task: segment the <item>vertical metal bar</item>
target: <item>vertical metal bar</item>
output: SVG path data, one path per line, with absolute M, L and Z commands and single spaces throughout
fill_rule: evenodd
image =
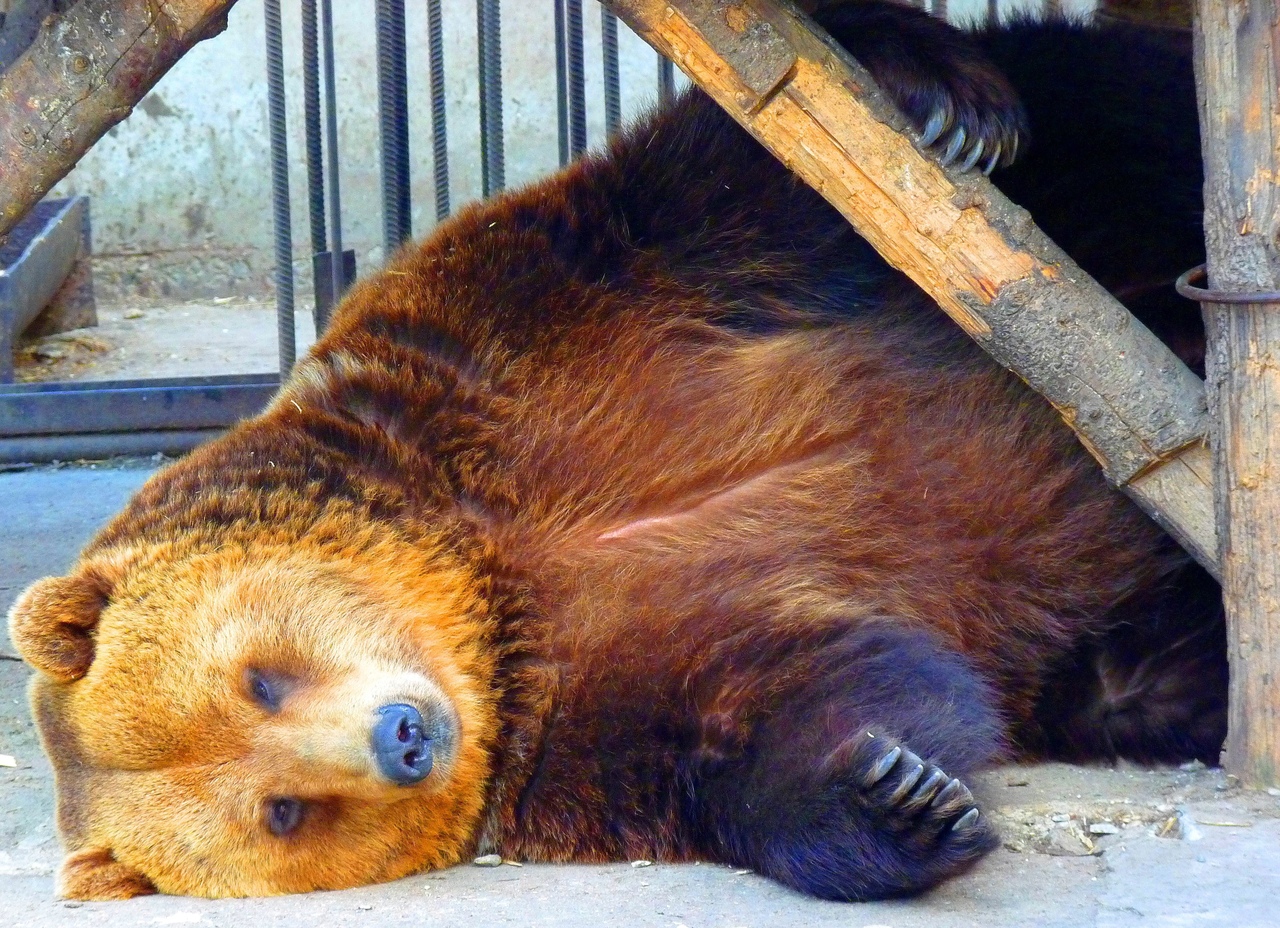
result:
M 272 198 L 275 247 L 275 276 L 279 363 L 281 378 L 287 376 L 295 361 L 296 348 L 294 318 L 294 284 L 292 262 L 291 217 L 289 193 L 283 53 L 280 0 L 264 0 L 265 19 Z
M 583 19 L 582 0 L 566 0 L 567 42 L 567 81 L 569 109 L 569 150 L 571 159 L 585 151 L 587 142 L 586 119 Z
M 603 63 L 605 122 L 607 136 L 612 137 L 618 132 L 621 124 L 621 105 L 617 17 L 605 7 L 601 6 L 602 53 Z
M 487 117 L 487 88 L 488 82 L 486 46 L 488 35 L 484 0 L 476 0 L 477 34 L 477 69 L 481 156 L 480 163 L 482 173 L 481 184 L 482 196 L 487 198 L 491 191 L 489 172 L 489 159 L 488 150 L 489 138 L 486 128 L 488 124 Z
M 987 25 L 994 27 L 1000 25 L 1000 15 L 999 0 L 987 0 Z
M 949 20 L 948 5 L 948 0 L 932 0 L 931 13 L 938 19 L 945 21 Z
M 446 97 L 441 0 L 427 0 L 428 50 L 433 148 L 433 171 L 435 194 L 435 218 L 438 223 L 450 214 L 449 170 L 447 150 Z
M 675 99 L 675 87 L 674 66 L 672 61 L 663 55 L 658 54 L 658 92 L 660 104 L 665 106 L 670 104 Z
M 338 167 L 338 134 L 336 104 L 336 80 L 331 0 L 320 0 L 320 10 L 323 39 L 328 185 L 328 201 L 332 259 L 330 263 L 333 301 L 335 307 L 345 289 L 344 258 L 341 225 L 341 209 Z M 316 325 L 317 338 L 328 323 L 328 310 L 321 312 L 318 300 Z
M 562 167 L 569 162 L 569 133 L 567 87 L 566 30 L 564 0 L 553 0 L 555 20 L 557 103 L 559 154 L 559 162 Z
M 327 238 L 325 214 L 324 177 L 319 80 L 318 26 L 315 0 L 301 0 L 304 95 L 304 114 L 311 250 L 314 255 L 327 251 Z
M 384 250 L 387 257 L 411 235 L 409 175 L 405 15 L 405 0 L 377 0 L 375 13 L 376 21 L 377 65 L 380 124 L 381 174 Z
M 478 0 L 480 96 L 484 195 L 488 196 L 501 190 L 505 185 L 501 59 L 501 17 L 499 0 Z

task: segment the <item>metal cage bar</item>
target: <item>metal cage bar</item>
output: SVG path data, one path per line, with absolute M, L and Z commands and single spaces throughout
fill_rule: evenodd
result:
M 668 105 L 675 99 L 675 88 L 674 65 L 672 61 L 659 53 L 658 60 L 658 94 L 661 105 Z
M 559 163 L 561 167 L 566 166 L 570 158 L 569 143 L 569 131 L 566 45 L 567 39 L 564 0 L 553 0 L 555 42 Z
M 482 194 L 487 198 L 505 187 L 505 169 L 501 63 L 502 65 L 500 0 L 477 0 L 478 44 L 478 69 L 480 93 L 480 116 L 482 163 Z
M 296 340 L 294 310 L 294 287 L 288 157 L 287 146 L 283 52 L 280 0 L 264 0 L 268 91 L 268 105 L 271 164 L 272 212 L 273 217 L 275 264 L 274 273 L 280 377 L 286 376 L 294 364 L 296 352 Z
M 605 122 L 606 132 L 609 137 L 613 137 L 621 128 L 621 97 L 617 17 L 605 7 L 601 5 L 601 39 L 603 67 Z
M 311 248 L 313 255 L 327 251 L 327 238 L 325 210 L 324 176 L 319 79 L 318 25 L 316 0 L 301 0 L 305 143 Z
M 376 11 L 377 66 L 380 128 L 381 182 L 384 248 L 388 256 L 411 236 L 409 146 L 405 20 L 405 0 L 377 0 Z
M 571 159 L 583 153 L 587 145 L 583 17 L 582 0 L 566 0 L 566 80 L 568 104 L 569 154 Z
M 435 215 L 437 223 L 450 215 L 449 164 L 448 166 L 446 96 L 442 12 L 440 0 L 427 0 L 426 8 L 428 29 L 428 53 L 433 151 L 433 176 L 435 199 Z
M 328 183 L 328 208 L 331 243 L 329 266 L 333 306 L 337 303 L 345 289 L 345 258 L 342 239 L 340 189 L 338 159 L 338 132 L 336 106 L 336 75 L 331 0 L 320 0 L 320 10 L 323 50 Z M 316 309 L 316 332 L 318 337 L 328 322 L 329 314 L 328 307 L 323 308 L 317 292 Z

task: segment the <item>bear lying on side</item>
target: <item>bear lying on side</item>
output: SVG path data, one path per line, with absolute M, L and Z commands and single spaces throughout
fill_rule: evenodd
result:
M 157 890 L 210 896 L 283 893 L 383 881 L 493 851 L 528 860 L 709 859 L 747 866 L 820 897 L 866 900 L 918 891 L 966 867 L 997 841 L 964 779 L 995 760 L 1032 757 L 1214 759 L 1223 735 L 1224 639 L 1212 581 L 1104 479 L 1050 407 L 991 361 L 906 280 L 886 267 L 830 207 L 694 91 L 592 157 L 543 183 L 470 208 L 356 288 L 266 412 L 154 476 L 66 575 L 37 582 L 12 610 L 12 638 L 35 669 L 32 705 L 57 774 L 58 825 L 67 851 L 58 889 L 73 898 L 119 898 Z M 1194 100 L 1187 58 L 1133 32 L 1024 26 L 970 39 L 908 9 L 859 2 L 825 11 L 824 19 L 946 155 L 982 167 L 1010 157 L 1029 118 L 1035 147 L 1006 176 L 1026 205 L 1115 288 L 1160 289 L 1194 260 L 1168 240 L 1181 188 L 1199 189 Z M 1154 203 L 1132 203 L 1127 160 L 1155 131 L 1169 134 Z M 1080 202 L 1071 184 L 1130 204 L 1116 227 L 1107 202 Z M 1027 114 L 992 62 L 1016 75 Z

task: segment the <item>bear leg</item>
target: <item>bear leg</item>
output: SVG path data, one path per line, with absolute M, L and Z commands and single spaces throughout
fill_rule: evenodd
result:
M 807 893 L 838 900 L 879 899 L 918 892 L 962 870 L 995 846 L 996 835 L 963 779 L 998 757 L 1002 749 L 1000 727 L 985 685 L 961 656 L 947 651 L 928 633 L 873 623 L 824 645 L 820 654 L 800 657 L 782 671 L 786 679 L 803 681 L 772 702 L 735 755 L 709 759 L 696 781 L 697 813 L 708 852 L 735 865 L 748 866 Z

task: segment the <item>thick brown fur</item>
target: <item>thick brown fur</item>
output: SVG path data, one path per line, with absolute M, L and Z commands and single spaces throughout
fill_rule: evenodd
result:
M 1038 714 L 1043 687 L 1068 655 L 1111 630 L 1129 603 L 1166 598 L 1187 558 L 1104 480 L 1052 409 L 950 327 L 910 284 L 885 268 L 822 200 L 741 134 L 702 96 L 690 95 L 594 156 L 541 184 L 468 209 L 349 293 L 329 329 L 264 414 L 159 473 L 94 541 L 71 577 L 35 586 L 13 610 L 14 641 L 39 671 L 32 702 L 58 776 L 59 825 L 70 853 L 62 892 L 100 898 L 150 889 L 208 895 L 271 893 L 352 885 L 453 863 L 481 850 L 538 860 L 718 859 L 744 863 L 815 894 L 862 899 L 918 890 L 965 866 L 993 842 L 960 779 L 992 760 L 1050 750 Z M 440 723 L 437 765 L 419 786 L 390 785 L 369 765 L 369 720 L 386 701 L 410 702 Z M 263 828 L 263 807 L 286 795 L 306 804 L 301 826 L 282 837 Z M 284 694 L 279 706 L 256 703 L 244 680 L 269 672 Z

